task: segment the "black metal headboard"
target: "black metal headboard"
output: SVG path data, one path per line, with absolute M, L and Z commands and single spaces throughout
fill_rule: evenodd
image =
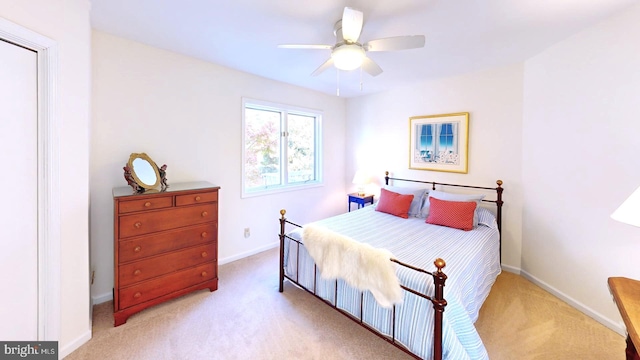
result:
M 468 185 L 452 184 L 435 182 L 429 181 L 406 179 L 397 178 L 389 177 L 389 173 L 387 170 L 385 173 L 385 184 L 389 186 L 389 180 L 411 182 L 428 184 L 432 184 L 432 190 L 436 190 L 436 185 L 448 186 L 455 187 L 475 189 L 490 190 L 496 191 L 496 200 L 487 200 L 483 199 L 482 202 L 496 203 L 496 219 L 500 236 L 500 261 L 501 259 L 501 240 L 502 218 L 502 209 L 503 201 L 502 197 L 504 188 L 502 187 L 503 181 L 499 180 L 496 181 L 497 187 L 493 188 L 491 187 L 487 187 Z

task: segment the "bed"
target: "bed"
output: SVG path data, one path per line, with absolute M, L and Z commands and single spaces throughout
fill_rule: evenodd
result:
M 489 359 L 486 350 L 474 326 L 480 309 L 500 271 L 502 192 L 502 181 L 498 180 L 496 188 L 391 178 L 387 172 L 385 179 L 386 189 L 399 190 L 398 183 L 412 182 L 408 192 L 423 189 L 434 197 L 443 190 L 461 188 L 469 191 L 491 193 L 492 199 L 481 198 L 482 204 L 492 203 L 491 209 L 478 205 L 473 214 L 474 228 L 468 231 L 425 223 L 424 208 L 432 200 L 427 194 L 420 200 L 419 209 L 406 219 L 376 210 L 376 206 L 370 206 L 302 226 L 285 218 L 286 211 L 282 210 L 280 219 L 280 293 L 284 290 L 283 284 L 286 280 L 314 295 L 348 317 L 414 357 L 425 359 Z M 395 274 L 402 289 L 401 302 L 389 307 L 382 306 L 369 291 L 357 289 L 341 278 L 325 278 L 305 247 L 302 234 L 311 226 L 323 228 L 357 242 L 390 252 Z M 435 204 L 429 212 L 435 214 Z M 308 238 L 310 251 L 312 244 Z

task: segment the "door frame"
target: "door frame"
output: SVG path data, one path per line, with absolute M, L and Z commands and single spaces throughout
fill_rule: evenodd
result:
M 37 323 L 39 341 L 59 341 L 61 321 L 60 294 L 60 267 L 61 251 L 60 224 L 59 147 L 59 122 L 57 114 L 58 56 L 58 43 L 53 40 L 0 17 L 0 38 L 33 51 L 37 52 L 37 80 L 38 92 L 37 96 L 38 106 L 37 114 L 38 168 L 38 222 L 37 226 L 38 236 L 37 242 L 38 250 L 38 306 Z

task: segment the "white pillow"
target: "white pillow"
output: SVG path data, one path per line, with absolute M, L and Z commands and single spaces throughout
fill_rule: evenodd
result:
M 428 192 L 428 197 L 433 197 L 440 200 L 452 201 L 465 202 L 469 202 L 476 201 L 476 209 L 474 215 L 473 225 L 475 228 L 478 224 L 478 210 L 480 206 L 480 202 L 484 199 L 486 195 L 482 194 L 459 194 L 444 192 L 442 191 L 432 190 Z M 429 202 L 427 198 L 421 209 L 420 213 L 420 217 L 427 218 L 429 211 Z
M 386 185 L 384 188 L 389 191 L 397 193 L 404 195 L 415 195 L 411 203 L 410 208 L 408 214 L 411 217 L 419 217 L 423 205 L 424 199 L 427 189 L 412 188 L 392 186 Z

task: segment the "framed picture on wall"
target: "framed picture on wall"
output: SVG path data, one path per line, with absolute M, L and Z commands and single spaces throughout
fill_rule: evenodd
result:
M 464 173 L 468 173 L 468 142 L 469 112 L 460 113 L 418 116 L 410 117 L 409 121 L 410 145 L 409 169 Z

